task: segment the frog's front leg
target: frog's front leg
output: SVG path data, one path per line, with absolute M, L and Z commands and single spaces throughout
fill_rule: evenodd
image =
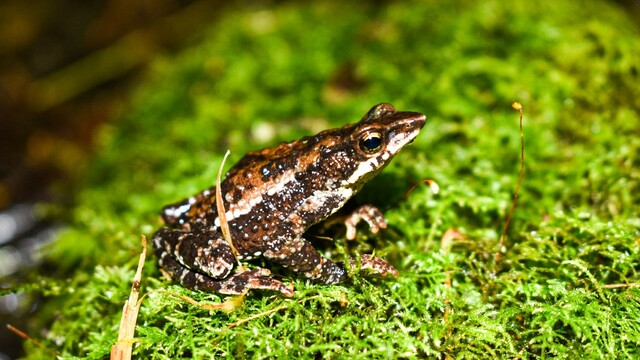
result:
M 302 238 L 298 238 L 289 241 L 283 240 L 274 241 L 265 247 L 264 254 L 265 257 L 279 263 L 295 272 L 302 273 L 308 278 L 324 283 L 329 284 L 344 282 L 347 278 L 347 272 L 343 262 L 334 262 L 324 257 L 306 240 Z M 359 263 L 361 270 L 366 270 L 384 277 L 389 274 L 395 277 L 399 275 L 398 271 L 391 265 L 379 258 L 369 255 L 362 255 Z M 350 266 L 357 266 L 358 262 L 356 258 L 349 258 Z
M 356 237 L 356 230 L 357 224 L 361 221 L 365 221 L 369 226 L 372 233 L 377 233 L 380 229 L 384 229 L 387 227 L 387 223 L 379 209 L 371 205 L 366 204 L 359 207 L 344 219 L 344 223 L 347 229 L 346 236 L 347 240 L 354 240 Z
M 293 289 L 276 280 L 269 277 L 270 273 L 268 269 L 257 269 L 238 272 L 232 272 L 234 258 L 229 245 L 217 233 L 210 231 L 205 231 L 194 233 L 168 228 L 162 228 L 153 236 L 153 243 L 160 265 L 172 278 L 177 280 L 185 286 L 194 289 L 225 294 L 243 294 L 252 289 L 266 289 L 278 291 L 289 297 L 293 296 Z

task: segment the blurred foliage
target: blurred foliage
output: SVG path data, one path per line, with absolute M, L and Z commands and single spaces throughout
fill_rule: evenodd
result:
M 355 357 L 410 358 L 421 357 L 482 358 L 593 357 L 639 357 L 640 329 L 639 275 L 640 253 L 640 158 L 640 75 L 639 32 L 614 6 L 600 2 L 394 2 L 377 5 L 320 1 L 265 9 L 233 10 L 208 30 L 202 43 L 176 57 L 157 60 L 147 82 L 117 122 L 101 131 L 100 154 L 94 159 L 73 215 L 73 225 L 50 249 L 50 260 L 68 279 L 44 277 L 29 287 L 51 297 L 33 328 L 50 327 L 44 343 L 64 356 L 105 357 L 116 338 L 120 312 L 130 286 L 139 250 L 138 234 L 150 234 L 161 225 L 157 215 L 162 205 L 189 195 L 212 184 L 224 150 L 230 148 L 232 161 L 253 150 L 357 120 L 373 104 L 387 100 L 398 108 L 426 112 L 429 121 L 419 138 L 381 175 L 364 188 L 358 199 L 383 206 L 392 228 L 369 243 L 346 244 L 339 237 L 336 244 L 350 253 L 376 250 L 402 271 L 398 280 L 354 279 L 354 285 L 320 286 L 294 276 L 297 296 L 289 301 L 269 292 L 251 292 L 241 307 L 228 314 L 205 311 L 164 295 L 152 294 L 142 304 L 134 353 L 140 358 L 213 357 Z M 501 263 L 494 264 L 500 234 L 513 195 L 519 164 L 518 114 L 509 107 L 515 98 L 525 106 L 526 175 Z M 143 291 L 162 289 L 206 301 L 222 301 L 218 295 L 191 291 L 163 280 L 151 255 L 144 272 Z M 442 191 L 436 196 L 424 185 L 399 202 L 405 190 L 423 178 L 436 179 Z M 228 329 L 229 324 L 280 307 L 284 308 Z M 41 350 L 28 344 L 29 358 L 41 358 Z

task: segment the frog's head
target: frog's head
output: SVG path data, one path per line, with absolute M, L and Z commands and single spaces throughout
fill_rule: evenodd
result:
M 397 111 L 391 104 L 381 103 L 371 108 L 365 116 L 353 127 L 350 135 L 351 157 L 355 166 L 348 167 L 348 173 L 343 184 L 356 189 L 381 171 L 402 148 L 413 141 L 425 124 L 426 116 L 417 112 L 409 112 Z

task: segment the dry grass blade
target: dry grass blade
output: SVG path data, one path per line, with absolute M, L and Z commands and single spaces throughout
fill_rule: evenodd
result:
M 231 151 L 227 150 L 218 171 L 216 182 L 216 206 L 220 223 L 220 227 L 223 235 L 230 247 L 239 267 L 240 272 L 242 268 L 242 265 L 239 259 L 239 254 L 232 241 L 226 216 L 226 211 L 224 207 L 221 191 L 221 176 L 224 165 L 228 156 L 229 156 L 230 152 Z
M 274 313 L 287 308 L 288 304 L 284 304 L 275 308 L 259 313 L 237 321 L 230 324 L 222 331 L 218 338 L 214 341 L 214 345 L 218 343 L 223 333 L 228 330 L 248 322 L 255 319 Z M 304 299 L 302 299 L 298 302 L 315 299 L 322 297 L 319 295 L 315 295 Z
M 139 305 L 144 298 L 150 294 L 155 293 L 160 293 L 168 295 L 177 298 L 186 302 L 201 309 L 205 310 L 218 311 L 231 312 L 241 304 L 245 296 L 234 296 L 230 297 L 225 301 L 221 303 L 213 304 L 208 304 L 200 302 L 190 297 L 183 295 L 176 294 L 165 290 L 153 290 L 146 293 L 139 301 Z
M 146 237 L 142 234 L 141 239 L 143 250 L 140 255 L 139 261 L 136 273 L 134 277 L 129 299 L 125 303 L 119 329 L 118 339 L 111 349 L 111 359 L 131 359 L 133 340 L 140 304 L 138 300 L 140 289 L 141 274 L 146 256 L 147 245 L 146 241 Z
M 620 288 L 639 287 L 640 285 L 640 283 L 630 283 L 626 284 L 613 284 L 601 285 L 600 288 L 603 289 L 615 289 Z

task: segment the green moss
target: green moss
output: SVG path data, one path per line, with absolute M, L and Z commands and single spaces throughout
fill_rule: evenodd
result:
M 203 42 L 177 57 L 157 61 L 146 84 L 119 121 L 101 132 L 101 147 L 74 210 L 73 224 L 52 247 L 50 261 L 69 272 L 69 281 L 52 279 L 32 286 L 52 297 L 34 328 L 41 329 L 56 318 L 43 342 L 65 356 L 103 358 L 116 338 L 121 308 L 128 293 L 139 249 L 138 234 L 151 234 L 160 224 L 156 214 L 162 206 L 212 184 L 224 150 L 231 149 L 233 162 L 249 151 L 357 120 L 373 104 L 387 100 L 400 108 L 426 112 L 429 120 L 422 134 L 386 171 L 364 188 L 359 198 L 385 208 L 391 229 L 354 245 L 337 238 L 338 248 L 350 252 L 376 251 L 399 267 L 402 276 L 395 280 L 357 279 L 352 285 L 322 286 L 295 277 L 296 297 L 290 301 L 268 292 L 252 292 L 238 309 L 228 314 L 206 311 L 161 294 L 152 294 L 144 301 L 137 326 L 135 352 L 139 358 L 214 357 L 392 358 L 449 357 L 456 358 L 639 357 L 640 291 L 635 287 L 610 288 L 605 285 L 638 283 L 640 258 L 640 158 L 640 86 L 640 37 L 636 28 L 613 6 L 600 2 L 436 2 L 413 2 L 373 5 L 318 2 L 259 10 L 235 10 L 206 32 Z M 518 114 L 509 107 L 517 98 L 525 107 L 526 174 L 501 264 L 495 265 L 494 256 L 516 182 L 519 163 Z M 218 295 L 190 291 L 162 279 L 152 255 L 143 273 L 143 290 L 163 289 L 205 301 L 222 301 Z M 398 202 L 405 190 L 425 177 L 438 181 L 442 192 L 434 196 L 425 185 Z M 278 307 L 283 308 L 227 330 L 229 324 Z M 463 236 L 441 245 L 441 240 L 448 229 L 456 229 Z M 43 356 L 40 349 L 27 345 L 30 359 Z

